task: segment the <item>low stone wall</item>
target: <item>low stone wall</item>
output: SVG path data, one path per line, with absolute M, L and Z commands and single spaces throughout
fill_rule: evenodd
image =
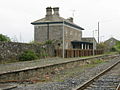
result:
M 43 52 L 48 52 L 46 53 L 50 56 L 54 56 L 54 46 L 52 45 L 42 45 L 30 44 L 24 43 L 10 42 L 0 42 L 0 62 L 2 60 L 6 60 L 17 59 L 18 54 L 19 55 L 23 52 L 27 50 L 31 50 L 37 53 L 39 53 L 43 51 L 42 49 L 46 50 Z
M 20 81 L 31 80 L 34 78 L 34 79 L 37 78 L 42 81 L 43 80 L 45 80 L 51 76 L 53 76 L 57 73 L 58 73 L 62 70 L 69 68 L 71 68 L 78 67 L 78 66 L 91 63 L 92 60 L 101 59 L 111 59 L 116 57 L 119 55 L 111 55 L 113 56 L 109 55 L 105 55 L 101 56 L 97 56 L 89 58 L 81 59 L 77 60 L 67 61 L 61 63 L 48 65 L 41 67 L 42 66 L 37 67 L 33 67 L 20 70 L 12 71 L 8 72 L 0 73 L 0 82 L 16 81 Z

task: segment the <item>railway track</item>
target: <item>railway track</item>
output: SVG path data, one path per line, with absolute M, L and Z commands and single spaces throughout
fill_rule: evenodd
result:
M 120 60 L 113 65 L 109 67 L 97 75 L 81 85 L 73 89 L 74 90 L 120 90 Z

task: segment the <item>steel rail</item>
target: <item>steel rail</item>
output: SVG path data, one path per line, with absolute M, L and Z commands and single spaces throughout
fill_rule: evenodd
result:
M 92 78 L 81 85 L 76 87 L 77 88 L 71 89 L 74 90 L 84 90 L 85 89 L 97 79 L 102 76 L 109 71 L 118 64 L 120 63 L 120 60 L 114 64 L 101 72 L 97 75 Z M 120 86 L 120 85 L 116 88 L 119 88 L 116 90 L 119 90 Z
M 119 84 L 116 89 L 116 90 L 120 90 L 120 82 Z

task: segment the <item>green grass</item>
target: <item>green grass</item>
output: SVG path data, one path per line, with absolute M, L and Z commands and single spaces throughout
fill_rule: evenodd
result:
M 92 63 L 95 64 L 99 64 L 105 61 L 101 60 L 97 59 L 98 60 L 93 60 Z
M 105 52 L 103 55 L 115 54 L 119 53 L 117 52 Z
M 14 60 L 4 60 L 0 61 L 0 64 L 6 64 L 18 62 L 21 62 L 18 60 L 13 59 Z

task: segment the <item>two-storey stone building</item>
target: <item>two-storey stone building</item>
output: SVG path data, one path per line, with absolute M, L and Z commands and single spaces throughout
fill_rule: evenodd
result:
M 43 18 L 38 20 L 31 23 L 32 24 L 34 25 L 34 40 L 37 42 L 43 42 L 49 40 L 57 40 L 61 43 L 59 43 L 62 47 L 63 41 L 64 39 L 64 45 L 65 49 L 72 48 L 74 48 L 80 44 L 84 46 L 79 49 L 83 49 L 83 48 L 85 45 L 86 44 L 86 50 L 88 46 L 89 48 L 91 44 L 92 46 L 92 43 L 88 42 L 87 43 L 85 41 L 85 43 L 82 41 L 82 30 L 84 30 L 83 28 L 75 24 L 74 25 L 73 18 L 65 19 L 61 17 L 60 18 L 59 12 L 59 8 L 57 7 L 54 8 L 48 7 L 46 9 L 46 16 Z M 83 42 L 81 43 L 80 43 L 81 41 Z M 77 44 L 76 42 L 77 40 Z

